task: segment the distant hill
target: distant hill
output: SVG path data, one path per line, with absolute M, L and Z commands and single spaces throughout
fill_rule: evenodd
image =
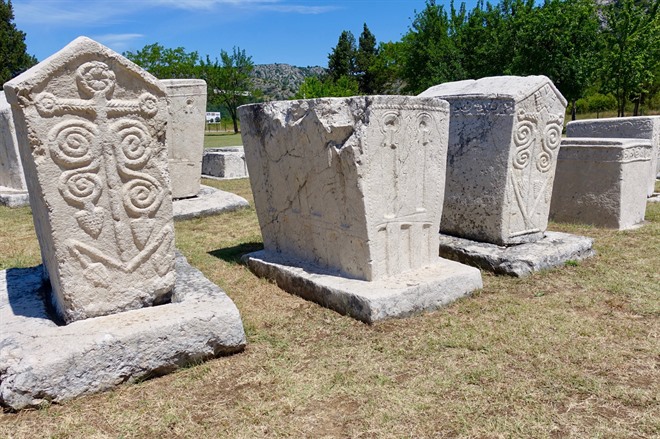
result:
M 264 92 L 264 100 L 285 100 L 293 97 L 306 77 L 322 75 L 327 69 L 318 66 L 310 67 L 298 67 L 287 64 L 261 64 L 255 65 L 251 75 L 256 87 Z

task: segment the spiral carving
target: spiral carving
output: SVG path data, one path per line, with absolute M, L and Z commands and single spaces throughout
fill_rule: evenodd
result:
M 89 165 L 97 155 L 94 151 L 95 148 L 94 143 L 95 139 L 98 135 L 98 128 L 93 124 L 84 120 L 69 120 L 60 123 L 54 126 L 49 133 L 49 146 L 52 159 L 59 165 L 66 168 L 80 167 Z
M 561 127 L 556 124 L 550 124 L 546 129 L 546 141 L 545 143 L 550 150 L 556 150 L 559 146 L 561 142 Z
M 111 130 L 118 138 L 118 152 L 117 157 L 119 162 L 130 169 L 135 170 L 143 168 L 152 156 L 151 144 L 152 140 L 147 127 L 139 121 L 124 119 L 112 125 Z
M 165 192 L 159 183 L 151 177 L 145 175 L 130 181 L 123 186 L 123 200 L 126 211 L 133 216 L 140 216 L 151 215 L 157 211 L 162 201 Z
M 95 204 L 98 200 L 102 192 L 102 182 L 97 174 L 90 172 L 71 171 L 63 173 L 60 179 L 59 189 L 62 196 L 66 201 L 75 206 L 82 208 L 87 204 Z
M 157 98 L 153 95 L 149 93 L 143 93 L 139 98 L 139 105 L 140 111 L 144 114 L 149 117 L 155 116 L 158 111 L 158 102 Z
M 518 127 L 515 133 L 514 140 L 516 147 L 516 154 L 513 161 L 513 165 L 518 169 L 524 169 L 529 163 L 531 158 L 530 147 L 534 139 L 534 125 L 529 121 L 523 121 L 518 124 Z
M 104 94 L 107 98 L 111 97 L 114 91 L 116 80 L 115 74 L 106 63 L 98 61 L 93 61 L 82 64 L 76 71 L 76 79 L 81 95 L 93 96 L 99 94 Z

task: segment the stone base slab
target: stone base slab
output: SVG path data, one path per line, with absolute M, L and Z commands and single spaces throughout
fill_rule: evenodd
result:
M 647 199 L 647 202 L 660 202 L 660 192 L 656 192 Z
M 0 205 L 9 207 L 11 208 L 27 206 L 29 205 L 29 196 L 27 191 L 23 191 L 1 187 L 0 188 Z
M 176 262 L 176 284 L 173 294 L 172 303 L 77 321 L 62 327 L 51 319 L 44 299 L 49 293 L 48 283 L 42 280 L 42 266 L 0 271 L 0 405 L 16 409 L 38 406 L 50 402 L 60 402 L 82 395 L 107 390 L 124 382 L 166 374 L 180 367 L 217 356 L 241 351 L 245 347 L 246 339 L 239 311 L 229 297 L 218 287 L 205 278 L 202 273 L 189 265 L 183 256 L 177 253 Z
M 288 292 L 317 303 L 323 306 L 367 323 L 373 323 L 387 318 L 404 317 L 427 310 L 432 310 L 447 304 L 482 287 L 481 273 L 478 269 L 440 258 L 436 264 L 385 279 L 371 282 L 341 277 L 336 274 L 315 266 L 286 258 L 280 255 L 264 250 L 244 255 L 243 260 L 257 276 L 267 278 L 276 282 L 278 286 Z
M 249 207 L 249 203 L 243 198 L 235 194 L 227 192 L 211 187 L 202 185 L 199 194 L 195 197 L 173 200 L 173 212 L 175 221 L 207 216 Z
M 528 276 L 534 272 L 564 265 L 566 261 L 583 259 L 595 255 L 593 248 L 593 239 L 585 237 L 557 232 L 545 232 L 545 237 L 535 242 L 509 246 L 501 246 L 440 234 L 440 256 L 496 273 L 520 277 Z

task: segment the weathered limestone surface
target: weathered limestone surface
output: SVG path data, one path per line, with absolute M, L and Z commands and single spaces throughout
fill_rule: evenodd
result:
M 167 91 L 169 116 L 167 131 L 167 138 L 170 172 L 172 187 L 172 197 L 176 199 L 196 196 L 200 189 L 202 158 L 204 148 L 204 138 L 207 91 L 206 81 L 199 79 L 168 79 L 160 81 Z
M 562 140 L 558 160 L 556 181 L 553 192 L 550 216 L 555 221 L 583 223 L 604 227 L 620 229 L 634 228 L 643 222 L 645 216 L 648 174 L 652 152 L 651 141 L 642 139 L 567 138 Z
M 395 96 L 374 96 L 273 102 L 243 106 L 239 110 L 245 154 L 266 252 L 275 252 L 335 270 L 342 276 L 365 280 L 374 280 L 437 262 L 437 234 L 442 208 L 448 116 L 446 103 L 436 99 Z
M 167 300 L 174 285 L 174 235 L 170 183 L 165 142 L 167 117 L 166 94 L 158 80 L 118 54 L 88 38 L 80 37 L 60 51 L 3 86 L 12 110 L 37 234 L 44 264 L 54 291 L 53 302 L 57 311 L 66 322 L 138 308 Z
M 182 255 L 176 257 L 177 282 L 172 297 L 172 303 L 83 320 L 60 327 L 50 319 L 43 297 L 49 294 L 48 284 L 43 282 L 41 267 L 0 271 L 0 405 L 18 409 L 36 406 L 48 402 L 61 402 L 81 395 L 107 390 L 121 383 L 164 374 L 182 366 L 220 355 L 238 352 L 244 348 L 246 339 L 238 309 L 226 294 L 188 264 Z
M 273 279 L 285 290 L 367 322 L 396 317 L 437 307 L 482 286 L 479 270 L 442 260 L 437 256 L 438 230 L 442 209 L 448 122 L 448 105 L 440 100 L 399 96 L 345 97 L 248 105 L 239 108 L 246 160 L 266 250 L 246 255 L 247 265 L 258 275 Z
M 646 139 L 651 141 L 652 147 L 648 181 L 647 196 L 652 196 L 654 192 L 656 177 L 660 172 L 660 161 L 658 157 L 660 154 L 660 116 L 649 116 L 645 117 L 630 117 L 595 119 L 572 121 L 567 124 L 566 133 L 567 137 L 596 138 L 627 138 Z
M 245 162 L 245 154 L 242 147 L 231 147 L 227 148 L 213 148 L 205 149 L 202 162 L 202 174 L 207 178 L 229 179 L 240 178 L 245 178 L 249 176 L 247 166 Z
M 546 231 L 544 237 L 538 241 L 511 246 L 500 246 L 493 244 L 473 241 L 446 235 L 440 235 L 440 256 L 499 274 L 523 277 L 542 270 L 563 266 L 568 261 L 574 261 L 584 259 L 595 255 L 592 238 L 563 233 Z
M 0 205 L 5 205 L 11 207 L 16 207 L 29 204 L 29 199 L 18 147 L 11 108 L 6 99 L 4 92 L 0 91 Z
M 566 101 L 548 78 L 544 76 L 517 77 L 503 76 L 441 84 L 430 88 L 418 96 L 435 97 L 449 102 L 451 110 L 447 164 L 447 176 L 442 221 L 440 230 L 444 233 L 469 239 L 503 245 L 531 242 L 542 238 L 546 229 L 558 149 L 561 137 Z
M 437 263 L 391 277 L 373 281 L 367 281 L 336 276 L 335 272 L 327 270 L 271 252 L 260 251 L 249 254 L 243 260 L 256 275 L 275 281 L 280 288 L 343 314 L 367 323 L 371 323 L 390 318 L 399 318 L 441 307 L 482 287 L 481 275 L 478 269 L 437 257 Z
M 174 220 L 176 221 L 219 214 L 225 212 L 229 212 L 240 209 L 249 207 L 248 201 L 241 197 L 235 194 L 217 189 L 209 186 L 202 185 L 196 197 L 174 200 L 173 204 Z

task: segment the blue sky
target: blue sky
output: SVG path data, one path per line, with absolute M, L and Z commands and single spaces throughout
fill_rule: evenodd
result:
M 245 49 L 255 64 L 286 63 L 300 66 L 327 65 L 327 55 L 335 45 L 342 30 L 352 30 L 357 40 L 365 22 L 379 41 L 398 41 L 409 28 L 416 11 L 422 11 L 425 0 L 150 0 L 13 0 L 16 26 L 27 34 L 26 41 L 29 53 L 42 60 L 63 47 L 78 36 L 84 35 L 96 40 L 119 52 L 139 50 L 147 44 L 158 42 L 166 47 L 183 47 L 188 51 L 198 51 L 202 56 L 209 54 L 213 58 L 219 55 L 221 49 L 229 51 L 235 46 Z M 475 0 L 468 0 L 468 8 L 475 4 Z M 439 0 L 439 4 L 450 3 Z

